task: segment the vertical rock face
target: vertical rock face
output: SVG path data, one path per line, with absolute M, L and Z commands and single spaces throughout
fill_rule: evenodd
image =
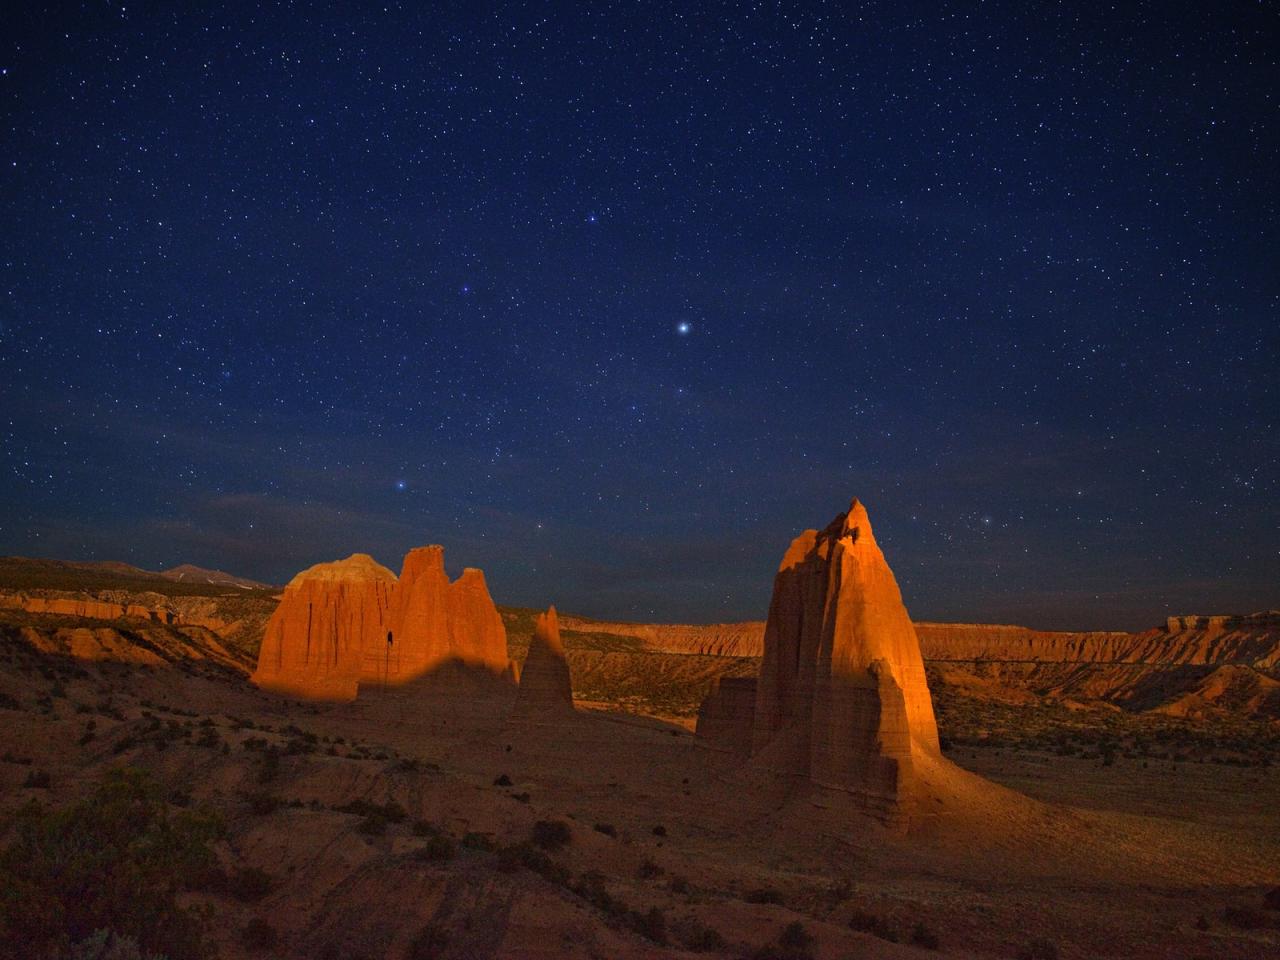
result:
M 466 568 L 460 577 L 449 586 L 447 601 L 450 657 L 495 672 L 507 670 L 508 663 L 505 626 L 489 594 L 483 572 L 476 568 Z M 559 640 L 558 629 L 554 628 L 554 608 L 550 614 L 557 644 Z
M 554 606 L 537 617 L 533 636 L 520 677 L 519 688 L 513 714 L 516 718 L 532 720 L 565 716 L 574 713 L 570 672 L 559 632 L 557 615 Z
M 757 692 L 757 679 L 750 677 L 720 677 L 715 680 L 708 695 L 700 706 L 696 726 L 696 734 L 723 746 L 736 756 L 750 757 L 752 746 L 752 728 Z
M 420 678 L 446 663 L 460 663 L 499 674 L 508 668 L 505 628 L 480 571 L 469 568 L 452 584 L 445 573 L 442 546 L 415 548 L 406 556 L 400 578 L 362 553 L 335 563 L 317 565 L 293 578 L 267 628 L 253 681 L 264 689 L 315 699 L 353 699 L 360 685 L 395 686 Z
M 875 541 L 865 509 L 857 500 L 822 531 L 806 530 L 790 546 L 775 578 L 750 729 L 751 754 L 761 766 L 856 795 L 873 809 L 889 810 L 911 790 L 913 756 L 939 753 L 937 729 L 918 641 L 895 579 Z M 744 735 L 740 728 L 724 743 L 739 742 Z
M 364 650 L 385 644 L 388 612 L 396 582 L 395 575 L 365 554 L 355 554 L 345 560 L 316 565 L 298 574 L 286 587 L 280 603 L 267 625 L 252 681 L 261 688 L 288 695 L 320 699 L 349 700 L 356 696 Z

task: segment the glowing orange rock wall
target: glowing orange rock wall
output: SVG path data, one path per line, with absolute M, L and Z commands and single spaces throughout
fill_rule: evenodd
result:
M 362 554 L 302 571 L 286 588 L 280 604 L 267 626 L 253 681 L 262 688 L 299 697 L 336 700 L 353 700 L 361 685 L 400 686 L 428 674 L 447 661 L 500 673 L 508 668 L 505 627 L 491 599 L 481 571 L 468 568 L 457 581 L 450 582 L 445 572 L 442 546 L 414 548 L 405 558 L 400 578 Z

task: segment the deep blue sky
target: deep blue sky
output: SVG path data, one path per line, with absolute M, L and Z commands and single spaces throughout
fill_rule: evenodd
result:
M 1280 283 L 1277 10 L 1270 4 L 1024 4 L 961 4 L 580 4 L 271 6 L 90 4 L 9 10 L 0 39 L 0 297 L 0 553 L 124 560 L 154 568 L 189 561 L 281 583 L 302 566 L 363 550 L 395 568 L 410 545 L 443 542 L 451 571 L 482 566 L 497 600 L 613 617 L 701 621 L 764 616 L 773 572 L 791 536 L 863 498 L 914 616 L 1082 627 L 1142 627 L 1171 613 L 1244 611 L 1280 605 Z

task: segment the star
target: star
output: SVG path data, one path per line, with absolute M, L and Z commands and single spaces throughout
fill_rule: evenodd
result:
M 679 322 L 676 328 L 679 335 L 688 335 L 691 331 L 691 324 L 687 322 Z

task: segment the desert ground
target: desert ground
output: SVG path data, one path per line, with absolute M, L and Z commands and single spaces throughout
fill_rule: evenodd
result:
M 1089 664 L 1074 663 L 1075 686 L 1027 681 L 1028 671 L 926 660 L 946 763 L 930 773 L 909 827 L 869 817 L 843 793 L 774 777 L 693 735 L 698 702 L 716 677 L 753 674 L 755 657 L 655 651 L 655 642 L 580 620 L 564 633 L 577 710 L 570 716 L 512 723 L 513 683 L 490 673 L 446 666 L 408 686 L 364 689 L 351 703 L 306 702 L 257 690 L 248 680 L 277 592 L 252 585 L 157 583 L 116 571 L 4 561 L 0 629 L 0 804 L 5 844 L 15 844 L 24 818 L 98 798 L 113 769 L 143 771 L 164 817 L 210 812 L 219 824 L 211 865 L 183 881 L 177 902 L 206 916 L 207 955 L 229 958 L 722 957 L 1271 957 L 1280 955 L 1280 786 L 1277 722 L 1268 698 L 1218 699 L 1194 716 L 1116 704 L 1118 685 L 1096 680 L 1092 700 L 1079 693 Z M 532 611 L 502 609 L 511 659 L 521 663 L 533 630 Z M 25 905 L 9 891 L 3 915 L 12 930 Z M 1194 686 L 1222 665 L 1204 664 L 1179 683 Z

